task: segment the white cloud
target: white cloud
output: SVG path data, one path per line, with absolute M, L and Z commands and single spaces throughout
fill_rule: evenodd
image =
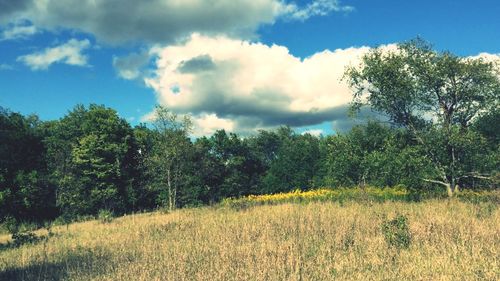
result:
M 481 53 L 480 53 L 477 55 L 468 57 L 471 59 L 478 59 L 480 58 L 486 61 L 490 62 L 494 62 L 500 60 L 500 54 L 494 54 L 483 52 Z
M 341 5 L 338 0 L 315 0 L 302 8 L 299 7 L 295 4 L 291 4 L 287 5 L 284 12 L 284 16 L 289 19 L 298 20 L 306 20 L 314 16 L 324 16 L 329 14 L 333 12 L 350 12 L 354 10 L 354 7 Z
M 43 51 L 18 57 L 17 60 L 22 62 L 28 66 L 33 70 L 45 70 L 55 63 L 60 63 L 77 66 L 88 66 L 88 57 L 82 54 L 83 51 L 91 46 L 90 41 L 86 39 L 82 40 L 70 39 L 69 41 L 61 45 L 55 47 L 47 48 Z
M 211 135 L 217 130 L 223 129 L 227 131 L 234 131 L 235 125 L 233 121 L 231 120 L 219 118 L 214 114 L 201 114 L 201 115 L 193 118 L 194 131 L 192 135 L 197 136 Z
M 467 57 L 471 59 L 481 59 L 486 62 L 495 64 L 494 65 L 494 66 L 498 72 L 499 76 L 500 74 L 500 53 L 498 54 L 493 54 L 484 52 L 482 53 L 477 54 L 479 55 Z
M 186 43 L 156 49 L 158 57 L 156 64 L 157 69 L 154 77 L 145 79 L 146 84 L 155 90 L 159 102 L 180 114 L 189 113 L 196 117 L 205 116 L 200 126 L 211 130 L 231 125 L 235 131 L 246 131 L 258 128 L 267 128 L 285 124 L 292 126 L 307 126 L 346 118 L 347 105 L 352 99 L 351 92 L 346 83 L 341 81 L 346 66 L 358 63 L 361 56 L 368 51 L 368 47 L 340 49 L 334 51 L 324 50 L 304 59 L 291 55 L 286 47 L 274 45 L 270 46 L 222 37 L 208 37 L 194 34 Z
M 272 24 L 277 20 L 281 18 L 292 20 L 304 20 L 312 16 L 321 16 L 337 11 L 346 11 L 353 8 L 346 6 L 342 6 L 338 0 L 313 0 L 301 7 L 289 0 L 152 0 L 145 1 L 129 0 L 20 0 L 8 2 L 0 1 L 0 23 L 16 20 L 20 18 L 29 20 L 39 27 L 49 30 L 56 30 L 62 28 L 74 29 L 93 34 L 101 41 L 118 44 L 133 41 L 144 41 L 152 43 L 170 43 L 189 36 L 193 31 L 208 35 L 227 34 L 248 38 L 253 36 L 258 27 L 264 24 Z
M 13 24 L 15 25 L 11 25 L 4 29 L 0 35 L 0 41 L 10 40 L 23 39 L 24 39 L 37 33 L 37 28 L 33 25 L 23 25 Z
M 321 129 L 310 129 L 312 130 L 307 130 L 302 133 L 303 135 L 308 134 L 312 135 L 313 136 L 319 137 L 320 135 L 324 134 L 324 131 Z

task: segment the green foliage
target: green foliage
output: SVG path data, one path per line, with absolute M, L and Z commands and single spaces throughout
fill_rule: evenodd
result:
M 14 246 L 17 247 L 21 246 L 22 245 L 30 243 L 34 243 L 38 241 L 40 239 L 32 232 L 25 232 L 23 233 L 16 233 L 12 234 L 12 238 Z
M 7 231 L 12 234 L 20 232 L 19 231 L 20 226 L 18 221 L 13 217 L 11 216 L 7 216 L 4 220 L 3 224 Z
M 500 79 L 495 64 L 481 59 L 462 58 L 447 52 L 440 53 L 433 51 L 431 45 L 420 39 L 398 45 L 397 51 L 389 51 L 379 48 L 371 51 L 363 57 L 361 67 L 350 67 L 346 72 L 346 77 L 354 91 L 353 109 L 366 105 L 386 115 L 392 122 L 409 130 L 422 148 L 422 155 L 431 161 L 435 171 L 433 177 L 426 180 L 447 187 L 450 196 L 456 191 L 456 187 L 465 178 L 490 178 L 483 174 L 483 170 L 475 164 L 482 163 L 471 159 L 482 149 L 482 143 L 471 132 L 471 125 L 476 118 L 485 112 L 491 112 L 498 109 L 500 98 Z M 479 124 L 477 128 L 491 139 L 495 139 L 494 133 Z M 493 122 L 496 117 L 487 115 L 485 123 Z
M 263 179 L 263 193 L 271 193 L 291 191 L 296 188 L 304 190 L 313 187 L 313 179 L 318 172 L 321 158 L 320 156 L 319 139 L 309 134 L 303 135 L 297 135 L 288 127 L 282 127 L 275 133 L 279 141 L 276 148 L 274 160 L 271 163 L 268 171 Z
M 456 196 L 460 201 L 478 204 L 481 203 L 490 202 L 496 204 L 500 204 L 500 190 L 496 190 L 488 191 L 485 190 L 481 191 L 463 190 L 456 194 Z
M 157 106 L 154 113 L 155 115 L 153 123 L 154 127 L 152 138 L 153 144 L 150 151 L 146 154 L 144 163 L 149 180 L 150 187 L 157 192 L 157 201 L 160 205 L 172 210 L 176 208 L 178 204 L 177 201 L 179 197 L 178 193 L 181 188 L 188 170 L 190 156 L 192 152 L 192 144 L 189 139 L 189 135 L 192 129 L 192 123 L 189 116 L 185 116 L 182 118 L 165 107 Z
M 480 219 L 483 219 L 490 218 L 498 208 L 498 204 L 493 202 L 481 202 L 476 204 L 476 217 Z
M 63 118 L 58 121 L 48 123 L 45 127 L 45 135 L 44 142 L 47 148 L 47 157 L 51 173 L 52 182 L 58 186 L 57 205 L 65 216 L 75 217 L 84 214 L 97 214 L 99 209 L 111 209 L 117 212 L 122 212 L 133 207 L 135 191 L 131 186 L 135 183 L 135 179 L 139 172 L 138 167 L 138 150 L 132 130 L 127 122 L 119 117 L 116 111 L 99 105 L 90 105 L 89 107 L 77 106 Z
M 18 220 L 41 220 L 54 218 L 55 214 L 54 190 L 47 180 L 47 172 L 44 160 L 45 154 L 40 129 L 40 122 L 36 116 L 29 116 L 25 117 L 20 114 L 11 112 L 0 107 L 0 220 L 8 216 L 13 217 Z
M 396 217 L 390 220 L 384 221 L 381 226 L 381 229 L 385 239 L 389 247 L 393 247 L 397 249 L 408 249 L 410 246 L 412 240 L 412 236 L 408 224 L 408 218 L 403 215 L 397 215 Z
M 341 241 L 343 250 L 346 251 L 354 247 L 355 243 L 355 238 L 356 224 L 352 222 L 351 226 L 343 236 Z
M 211 153 L 217 163 L 219 187 L 216 191 L 218 200 L 228 196 L 242 196 L 258 192 L 259 177 L 263 172 L 262 167 L 256 155 L 251 151 L 251 147 L 248 140 L 242 139 L 234 133 L 227 134 L 223 129 L 215 132 L 213 136 L 209 140 L 212 147 Z
M 487 111 L 474 120 L 473 127 L 475 131 L 476 131 L 486 138 L 492 146 L 498 145 L 500 141 L 500 109 L 495 107 L 492 111 Z
M 103 209 L 98 212 L 98 214 L 97 219 L 102 223 L 111 223 L 115 217 L 112 211 L 105 209 Z
M 411 189 L 423 190 L 426 186 L 422 182 L 422 178 L 432 176 L 435 172 L 428 158 L 424 157 L 420 147 L 416 146 L 405 130 L 397 129 L 392 129 L 379 123 L 372 121 L 364 125 L 358 125 L 349 132 L 342 135 L 330 136 L 325 139 L 325 152 L 327 156 L 322 165 L 324 169 L 324 186 L 355 186 L 362 185 L 387 186 L 404 185 Z

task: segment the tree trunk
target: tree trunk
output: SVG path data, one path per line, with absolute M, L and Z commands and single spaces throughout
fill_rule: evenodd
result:
M 449 185 L 448 183 L 447 189 L 448 195 L 449 197 L 453 197 L 456 193 L 458 193 L 460 189 L 456 179 L 452 179 L 451 183 Z
M 168 196 L 168 202 L 169 200 L 168 207 L 169 211 L 172 211 L 173 209 L 173 194 L 172 189 L 171 176 L 170 169 L 167 169 L 167 178 Z
M 453 191 L 452 186 L 451 188 L 451 184 L 447 183 L 449 184 L 446 184 L 447 191 L 448 197 L 453 197 L 454 192 Z
M 456 164 L 455 150 L 453 146 L 450 146 L 451 158 L 452 158 L 451 169 L 451 175 L 450 188 L 451 194 L 450 196 L 450 191 L 448 194 L 450 197 L 454 195 L 457 183 L 456 182 L 455 168 Z

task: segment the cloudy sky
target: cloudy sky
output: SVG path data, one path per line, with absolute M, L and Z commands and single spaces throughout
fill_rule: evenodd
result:
M 346 109 L 351 99 L 351 92 L 340 79 L 347 65 L 356 64 L 361 56 L 371 48 L 381 46 L 392 48 L 394 44 L 420 36 L 433 43 L 437 50 L 448 50 L 462 56 L 491 55 L 500 54 L 500 2 L 493 0 L 428 0 L 412 1 L 390 0 L 82 0 L 0 0 L 0 106 L 25 114 L 36 113 L 44 120 L 60 118 L 76 104 L 99 103 L 113 108 L 133 125 L 148 119 L 155 104 L 160 103 L 181 114 L 191 114 L 196 126 L 195 135 L 209 134 L 218 129 L 247 133 L 262 128 L 271 128 L 285 124 L 303 131 L 326 134 L 346 129 L 358 120 L 348 119 Z

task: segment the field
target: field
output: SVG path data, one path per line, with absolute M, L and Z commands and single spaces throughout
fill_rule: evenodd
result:
M 319 202 L 249 206 L 238 208 L 227 206 L 185 209 L 169 213 L 157 212 L 124 216 L 107 223 L 96 220 L 55 227 L 50 238 L 17 247 L 7 246 L 8 234 L 0 237 L 3 247 L 0 251 L 0 280 L 334 280 L 500 280 L 500 211 L 495 203 L 469 203 L 455 200 L 428 200 L 420 202 Z M 386 237 L 391 234 L 381 226 L 400 215 L 404 216 L 409 230 L 408 248 L 389 243 Z M 38 230 L 37 236 L 47 237 L 46 230 Z

